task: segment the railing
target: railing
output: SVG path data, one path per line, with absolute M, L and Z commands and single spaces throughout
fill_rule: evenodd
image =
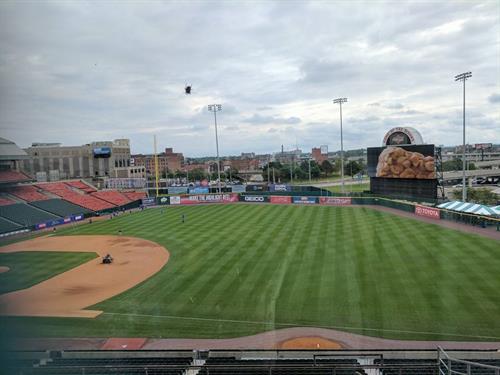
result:
M 495 375 L 500 375 L 500 367 L 463 360 L 451 357 L 440 347 L 438 347 L 438 358 L 439 374 L 442 375 L 470 375 L 476 373 L 471 370 L 474 368 L 486 369 L 493 370 Z M 464 365 L 466 373 L 458 370 L 453 369 L 453 365 Z M 482 370 L 481 373 L 485 373 Z

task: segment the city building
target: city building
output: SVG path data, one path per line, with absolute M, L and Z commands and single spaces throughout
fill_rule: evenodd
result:
M 173 152 L 173 148 L 166 148 L 164 152 L 158 154 L 158 170 L 160 174 L 173 173 L 183 170 L 184 161 L 184 157 L 182 153 L 177 153 Z M 146 173 L 151 174 L 155 174 L 155 159 L 153 154 L 134 154 L 131 160 L 132 166 L 136 167 L 141 166 L 145 167 Z
M 21 169 L 33 176 L 39 181 L 56 180 L 70 178 L 92 178 L 115 177 L 127 177 L 128 173 L 127 168 L 130 167 L 130 143 L 128 139 L 118 139 L 111 141 L 98 141 L 79 146 L 63 146 L 59 143 L 33 143 L 31 147 L 24 149 L 29 158 L 22 161 Z
M 311 155 L 312 158 L 316 163 L 321 164 L 323 161 L 328 160 L 328 150 L 327 146 L 322 146 L 318 148 L 312 148 Z

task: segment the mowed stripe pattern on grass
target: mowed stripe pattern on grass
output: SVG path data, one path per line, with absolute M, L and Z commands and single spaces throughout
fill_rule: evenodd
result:
M 388 338 L 409 339 L 498 339 L 500 335 L 500 278 L 497 271 L 500 267 L 499 242 L 362 207 L 319 207 L 248 205 L 241 204 L 149 209 L 110 220 L 65 230 L 63 234 L 115 234 L 121 229 L 125 235 L 141 237 L 160 243 L 171 252 L 170 260 L 159 273 L 131 290 L 93 307 L 109 313 L 93 320 L 71 319 L 24 319 L 23 324 L 37 325 L 41 334 L 60 336 L 138 336 L 161 337 L 234 337 L 292 325 L 299 325 L 338 328 L 358 333 Z M 186 223 L 181 222 L 181 214 L 186 214 Z

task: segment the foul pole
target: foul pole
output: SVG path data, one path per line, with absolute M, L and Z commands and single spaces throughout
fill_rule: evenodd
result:
M 155 174 L 155 180 L 156 196 L 160 195 L 159 194 L 159 181 L 158 183 L 159 178 L 158 161 L 157 148 L 156 135 L 154 135 L 154 154 Z

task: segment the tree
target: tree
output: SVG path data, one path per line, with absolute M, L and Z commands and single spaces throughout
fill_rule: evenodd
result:
M 463 168 L 462 158 L 455 158 L 455 159 L 449 160 L 442 163 L 442 169 L 444 172 L 447 171 L 461 171 Z M 468 170 L 475 170 L 476 168 L 475 164 L 471 162 L 467 162 L 466 165 Z
M 321 169 L 325 175 L 326 176 L 327 176 L 332 173 L 334 169 L 332 165 L 328 160 L 324 160 L 321 165 Z
M 493 205 L 497 204 L 499 199 L 500 199 L 499 195 L 490 190 L 486 188 L 467 188 L 467 193 L 468 201 L 479 204 L 489 205 Z M 462 200 L 462 190 L 454 190 L 452 193 L 453 198 L 457 200 Z
M 364 170 L 362 161 L 348 161 L 348 162 L 344 164 L 344 175 L 348 175 L 353 176 Z
M 201 168 L 196 168 L 189 172 L 189 179 L 192 181 L 199 181 L 204 179 L 206 175 L 206 171 Z

